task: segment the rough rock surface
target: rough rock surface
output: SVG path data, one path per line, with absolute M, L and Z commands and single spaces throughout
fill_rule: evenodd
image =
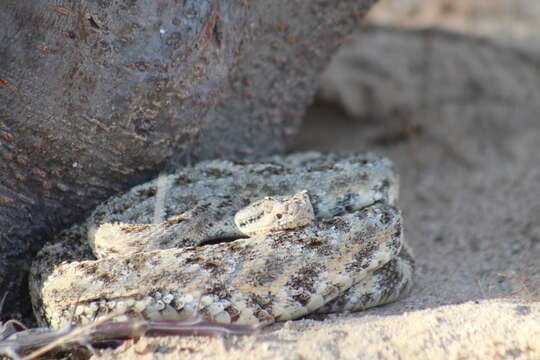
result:
M 509 118 L 535 118 L 539 110 L 540 74 L 538 70 L 539 56 L 535 54 L 535 49 L 497 41 L 493 39 L 470 36 L 439 29 L 402 29 L 371 25 L 362 27 L 361 32 L 355 33 L 350 41 L 342 47 L 331 64 L 323 75 L 320 94 L 322 98 L 342 105 L 351 117 L 367 120 L 376 120 L 382 118 L 398 118 L 413 124 L 421 119 L 453 119 L 457 117 L 467 122 L 480 118 L 502 121 Z
M 40 247 L 48 236 L 71 224 L 108 197 L 155 176 L 159 170 L 198 159 L 215 157 L 240 158 L 253 157 L 283 150 L 286 137 L 296 130 L 305 107 L 316 89 L 317 76 L 342 39 L 362 17 L 374 1 L 197 0 L 193 1 L 116 0 L 43 2 L 31 0 L 7 0 L 0 3 L 0 185 L 0 287 L 10 291 L 10 297 L 25 297 L 19 286 L 32 253 Z M 10 318 L 14 303 L 9 301 L 2 315 Z

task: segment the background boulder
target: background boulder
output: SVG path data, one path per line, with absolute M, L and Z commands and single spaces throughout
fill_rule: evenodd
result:
M 375 1 L 231 0 L 187 0 L 183 1 L 129 0 L 62 1 L 57 5 L 29 0 L 5 0 L 0 6 L 0 233 L 0 289 L 11 292 L 9 298 L 16 297 L 32 254 L 53 233 L 80 219 L 101 201 L 149 178 L 168 168 L 211 157 L 252 158 L 284 150 L 287 137 L 295 132 L 305 109 L 316 89 L 317 77 L 333 52 Z M 3 316 L 10 317 L 14 309 L 8 304 Z

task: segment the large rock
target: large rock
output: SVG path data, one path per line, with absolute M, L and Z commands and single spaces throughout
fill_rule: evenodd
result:
M 168 166 L 177 166 L 190 161 L 217 156 L 233 158 L 252 157 L 284 150 L 287 136 L 296 130 L 306 104 L 310 102 L 316 87 L 316 77 L 332 53 L 375 0 L 347 1 L 260 0 L 252 1 L 201 0 L 177 2 L 148 0 L 116 1 L 112 0 L 68 1 L 61 6 L 29 0 L 4 0 L 0 6 L 0 25 L 3 40 L 0 44 L 0 289 L 9 289 L 11 298 L 15 297 L 31 254 L 52 233 L 79 219 L 102 200 L 147 179 Z M 8 305 L 3 315 L 8 316 L 15 308 Z

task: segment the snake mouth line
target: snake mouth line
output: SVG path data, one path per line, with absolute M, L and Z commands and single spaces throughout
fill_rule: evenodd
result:
M 232 242 L 236 240 L 249 238 L 247 235 L 245 236 L 231 236 L 219 237 L 208 239 L 202 242 L 201 246 L 211 245 L 215 245 L 223 243 L 227 243 Z

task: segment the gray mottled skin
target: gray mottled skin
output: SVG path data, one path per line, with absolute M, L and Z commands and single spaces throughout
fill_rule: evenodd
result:
M 185 318 L 193 315 L 200 296 L 200 313 L 211 320 L 235 323 L 267 324 L 274 321 L 298 318 L 312 312 L 356 311 L 395 300 L 410 286 L 413 268 L 411 255 L 403 244 L 400 214 L 392 205 L 397 197 L 397 181 L 390 162 L 386 159 L 370 155 L 342 157 L 312 153 L 272 158 L 268 163 L 235 163 L 224 161 L 207 161 L 169 176 L 163 211 L 165 219 L 177 218 L 187 212 L 179 234 L 162 237 L 166 249 L 103 258 L 95 262 L 85 242 L 86 232 L 91 243 L 100 225 L 117 222 L 128 224 L 149 224 L 153 220 L 157 180 L 137 187 L 121 197 L 114 198 L 96 209 L 85 225 L 75 227 L 63 233 L 58 243 L 46 247 L 33 265 L 31 285 L 34 306 L 38 317 L 56 327 L 64 325 L 78 301 L 75 322 L 86 322 L 116 310 L 140 313 L 149 318 Z M 281 196 L 292 195 L 304 189 L 309 193 L 316 220 L 309 225 L 288 230 L 267 232 L 229 242 L 204 245 L 205 241 L 224 237 L 222 230 L 232 226 L 235 213 L 242 208 L 266 196 Z M 199 245 L 195 247 L 167 249 L 168 246 Z M 72 261 L 54 267 L 62 260 Z
M 266 197 L 255 202 L 236 212 L 233 225 L 230 218 L 234 212 L 227 201 L 227 206 L 222 202 L 210 200 L 174 217 L 156 224 L 141 224 L 109 223 L 101 224 L 97 230 L 90 232 L 90 243 L 96 257 L 101 258 L 116 255 L 125 255 L 138 252 L 156 250 L 166 248 L 201 245 L 212 240 L 222 240 L 247 237 L 273 231 L 293 229 L 300 226 L 304 226 L 314 221 L 314 212 L 310 201 L 308 192 L 304 190 L 292 196 Z M 218 210 L 212 206 L 220 206 Z M 94 229 L 98 225 L 91 225 Z

